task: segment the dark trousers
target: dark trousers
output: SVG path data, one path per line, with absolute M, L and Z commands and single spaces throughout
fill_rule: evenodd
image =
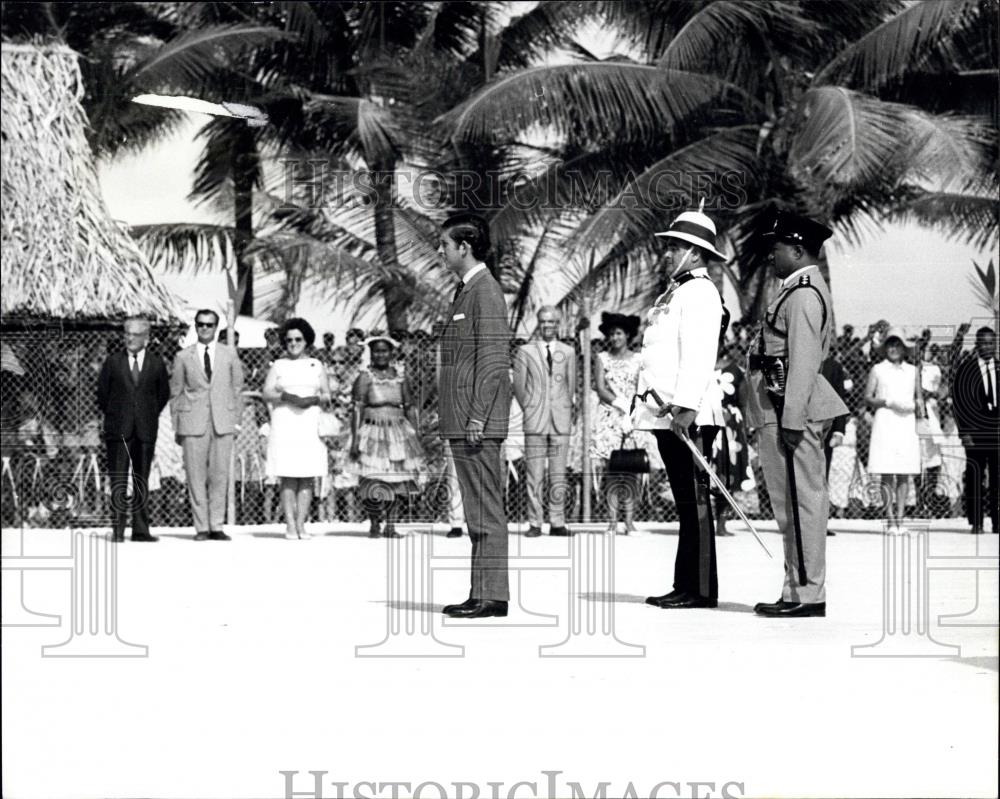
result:
M 508 528 L 503 499 L 505 472 L 501 457 L 501 439 L 486 439 L 477 447 L 459 439 L 449 441 L 461 493 L 467 528 L 472 542 L 471 583 L 470 598 L 480 600 L 509 600 L 508 552 Z
M 966 512 L 969 523 L 976 528 L 982 528 L 984 515 L 983 504 L 983 487 L 984 477 L 988 477 L 988 485 L 987 500 L 994 533 L 998 533 L 998 479 L 998 467 L 1000 450 L 995 446 L 976 446 L 966 449 L 967 464 L 965 475 L 965 492 Z
M 117 534 L 123 533 L 131 516 L 132 537 L 144 537 L 149 535 L 149 497 L 148 480 L 156 442 L 141 441 L 134 434 L 129 437 L 107 438 L 108 468 L 111 493 L 110 501 L 113 531 Z M 130 501 L 126 496 L 130 458 L 133 472 L 133 493 Z
M 714 523 L 711 506 L 709 480 L 705 472 L 698 468 L 688 447 L 679 437 L 669 430 L 654 430 L 659 452 L 664 462 L 680 521 L 680 531 L 675 563 L 673 589 L 712 599 L 718 598 L 718 586 Z M 710 461 L 712 443 L 719 428 L 714 426 L 692 427 L 691 438 Z

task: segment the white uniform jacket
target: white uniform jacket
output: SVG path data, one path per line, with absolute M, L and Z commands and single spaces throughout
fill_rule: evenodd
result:
M 655 389 L 663 403 L 697 410 L 696 425 L 718 425 L 723 423 L 721 412 L 721 392 L 713 390 L 722 315 L 722 302 L 718 291 L 708 276 L 707 269 L 701 267 L 692 270 L 678 282 L 674 282 L 649 311 L 641 355 L 642 359 L 632 420 L 635 428 L 642 430 L 669 429 L 669 419 L 656 417 L 657 402 L 651 397 L 639 400 L 649 388 Z

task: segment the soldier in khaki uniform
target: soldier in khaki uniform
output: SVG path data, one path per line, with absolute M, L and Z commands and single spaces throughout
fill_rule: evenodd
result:
M 776 274 L 782 281 L 781 289 L 769 305 L 761 331 L 751 349 L 749 361 L 750 387 L 747 417 L 749 427 L 757 428 L 760 460 L 778 524 L 784 536 L 785 576 L 781 598 L 776 603 L 759 603 L 754 610 L 759 615 L 777 617 L 825 616 L 825 552 L 829 502 L 825 471 L 824 440 L 834 418 L 847 412 L 847 407 L 820 371 L 833 339 L 831 294 L 816 265 L 819 249 L 833 232 L 823 225 L 805 217 L 779 212 L 770 233 Z

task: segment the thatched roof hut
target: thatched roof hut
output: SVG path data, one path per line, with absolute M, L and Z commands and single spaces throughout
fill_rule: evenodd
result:
M 2 44 L 2 212 L 2 272 L 0 312 L 5 328 L 20 321 L 58 321 L 81 325 L 114 323 L 131 314 L 143 314 L 162 324 L 177 323 L 183 307 L 177 298 L 157 282 L 147 259 L 126 231 L 110 217 L 100 192 L 93 156 L 84 134 L 88 123 L 81 101 L 84 89 L 75 51 L 61 45 Z

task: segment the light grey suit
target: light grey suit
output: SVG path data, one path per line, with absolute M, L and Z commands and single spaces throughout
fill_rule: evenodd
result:
M 204 366 L 204 345 L 197 343 L 179 352 L 175 359 L 171 381 L 171 411 L 176 435 L 180 437 L 194 525 L 197 532 L 221 532 L 225 517 L 232 448 L 237 425 L 242 415 L 242 394 L 244 378 L 242 365 L 234 350 L 228 346 L 216 343 L 211 381 L 207 377 Z
M 553 527 L 565 526 L 566 467 L 576 385 L 576 358 L 573 348 L 556 340 L 549 342 L 537 340 L 519 347 L 514 360 L 514 393 L 524 412 L 526 487 L 529 525 L 540 527 L 543 520 L 542 485 L 547 464 L 550 478 L 549 517 Z M 549 346 L 551 350 L 551 370 L 549 366 Z

